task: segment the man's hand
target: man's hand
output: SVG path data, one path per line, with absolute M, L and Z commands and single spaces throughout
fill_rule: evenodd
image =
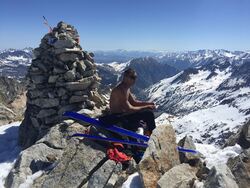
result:
M 149 105 L 154 105 L 155 107 L 155 103 L 153 102 L 148 102 Z
M 155 110 L 156 108 L 157 107 L 153 104 L 155 103 L 148 105 L 146 107 L 152 110 Z

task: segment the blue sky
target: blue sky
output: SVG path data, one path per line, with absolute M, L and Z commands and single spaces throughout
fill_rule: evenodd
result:
M 40 40 L 48 31 L 43 22 L 42 16 L 44 15 L 52 26 L 56 26 L 57 23 L 62 20 L 75 26 L 80 34 L 82 47 L 87 50 L 111 50 L 115 49 L 136 50 L 157 50 L 176 51 L 206 49 L 250 50 L 250 0 L 39 0 L 0 0 L 0 49 L 13 48 L 35 47 L 39 46 Z

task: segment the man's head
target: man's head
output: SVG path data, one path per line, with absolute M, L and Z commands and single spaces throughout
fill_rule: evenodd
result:
M 132 86 L 134 84 L 137 77 L 137 75 L 135 71 L 136 70 L 131 69 L 133 68 L 128 68 L 128 69 L 124 71 L 123 76 L 123 82 L 130 86 Z

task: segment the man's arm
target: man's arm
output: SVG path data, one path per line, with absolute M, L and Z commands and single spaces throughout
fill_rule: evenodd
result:
M 136 106 L 142 106 L 151 105 L 155 105 L 153 102 L 139 101 L 135 99 L 131 93 L 129 93 L 129 99 L 128 99 L 131 105 Z
M 153 109 L 156 107 L 153 105 L 149 104 L 140 106 L 136 106 L 130 103 L 129 98 L 129 96 L 127 97 L 126 93 L 122 93 L 120 96 L 120 103 L 122 107 L 122 108 L 126 110 L 126 112 L 134 112 L 139 111 L 145 109 Z

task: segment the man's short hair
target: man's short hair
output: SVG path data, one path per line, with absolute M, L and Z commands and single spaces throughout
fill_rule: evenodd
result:
M 136 75 L 136 71 L 134 69 L 130 68 L 129 68 L 125 70 L 123 75 L 126 76 L 132 75 Z

